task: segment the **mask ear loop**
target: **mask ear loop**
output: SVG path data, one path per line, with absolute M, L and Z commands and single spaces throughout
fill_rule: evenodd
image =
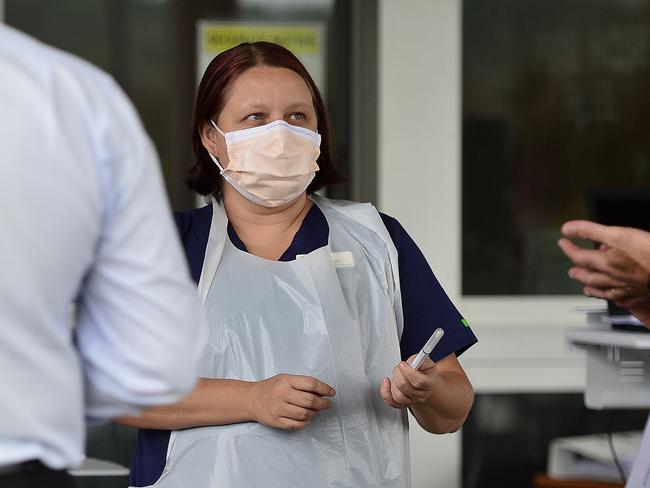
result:
M 209 151 L 205 150 L 207 151 L 209 156 L 217 166 L 219 168 L 221 173 L 225 172 L 223 167 L 219 162 L 215 155 L 214 155 Z M 210 122 L 215 129 L 225 138 L 225 135 L 223 131 L 218 127 L 212 118 L 210 118 Z
M 218 127 L 212 118 L 210 118 L 210 121 L 212 125 L 221 135 L 225 137 L 225 133 Z

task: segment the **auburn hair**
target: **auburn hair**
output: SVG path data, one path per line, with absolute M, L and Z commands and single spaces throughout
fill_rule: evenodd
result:
M 343 182 L 345 178 L 334 163 L 332 133 L 328 114 L 317 86 L 304 66 L 292 52 L 277 44 L 261 41 L 250 43 L 243 43 L 219 54 L 209 64 L 199 84 L 193 116 L 192 143 L 195 162 L 184 180 L 188 187 L 200 194 L 221 196 L 221 180 L 219 170 L 210 157 L 201 140 L 201 128 L 204 123 L 209 123 L 210 119 L 221 113 L 226 101 L 227 90 L 236 79 L 248 69 L 259 66 L 281 67 L 291 70 L 298 74 L 309 86 L 317 118 L 318 131 L 321 136 L 320 156 L 317 161 L 320 169 L 307 189 L 307 193 L 312 193 L 327 185 Z

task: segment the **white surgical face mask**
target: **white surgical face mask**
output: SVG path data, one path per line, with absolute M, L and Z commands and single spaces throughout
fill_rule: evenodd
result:
M 229 163 L 225 169 L 213 154 L 209 153 L 225 180 L 242 195 L 254 203 L 267 207 L 281 206 L 294 200 L 307 189 L 319 168 L 316 161 L 320 153 L 321 135 L 308 129 L 291 125 L 281 119 L 262 126 L 223 133 L 211 119 L 212 125 L 225 137 Z

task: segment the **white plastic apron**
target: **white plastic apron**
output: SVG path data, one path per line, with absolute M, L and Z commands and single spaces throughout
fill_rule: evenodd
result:
M 297 431 L 278 430 L 253 422 L 172 431 L 165 469 L 154 487 L 195 488 L 248 487 L 282 488 L 297 487 L 410 487 L 410 470 L 406 413 L 387 406 L 379 395 L 380 384 L 400 360 L 399 341 L 402 324 L 396 250 L 377 211 L 371 206 L 313 198 L 330 224 L 329 245 L 289 262 L 269 261 L 237 249 L 227 238 L 227 218 L 222 208 L 213 201 L 213 217 L 199 289 L 208 318 L 209 333 L 200 371 L 201 377 L 259 381 L 282 373 L 314 376 L 336 388 L 332 408 L 318 414 L 307 428 Z

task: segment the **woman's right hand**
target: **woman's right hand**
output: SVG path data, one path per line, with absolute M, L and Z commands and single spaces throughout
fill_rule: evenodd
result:
M 252 384 L 250 391 L 249 403 L 252 419 L 264 425 L 277 428 L 291 430 L 301 429 L 307 426 L 316 414 L 331 407 L 331 401 L 325 397 L 332 397 L 337 393 L 331 386 L 313 377 L 297 375 L 281 374 Z

